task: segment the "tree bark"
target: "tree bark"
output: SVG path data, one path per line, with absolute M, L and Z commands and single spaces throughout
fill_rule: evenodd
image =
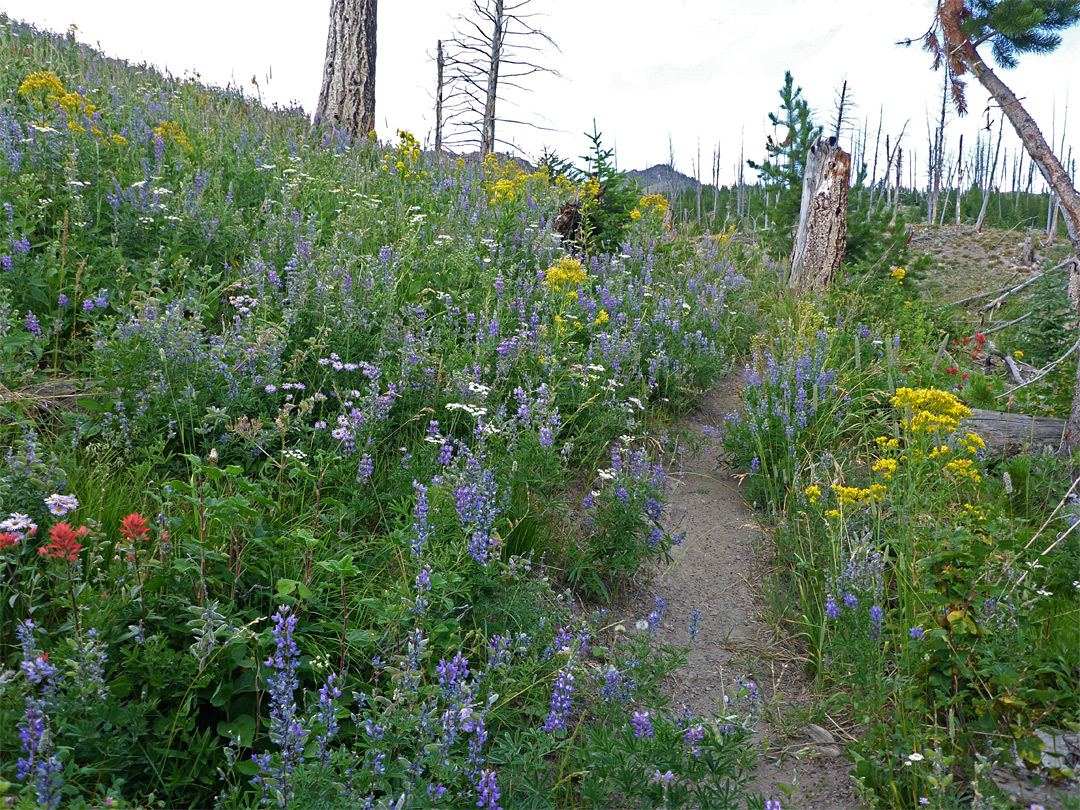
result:
M 492 34 L 489 66 L 481 142 L 481 156 L 485 156 L 493 151 L 495 140 L 494 132 L 498 77 L 504 31 L 504 0 L 495 0 L 494 27 Z
M 354 138 L 366 135 L 375 129 L 375 84 L 377 0 L 332 0 L 330 22 L 321 88 L 315 118 L 343 130 Z
M 442 40 L 437 40 L 437 77 L 435 139 L 435 147 L 436 154 L 440 154 L 442 149 L 443 123 L 444 66 L 444 56 Z
M 848 188 L 851 163 L 850 156 L 839 147 L 836 136 L 827 139 L 821 138 L 810 148 L 805 171 L 799 222 L 792 254 L 789 286 L 800 292 L 823 290 L 830 286 L 843 258 L 847 226 Z

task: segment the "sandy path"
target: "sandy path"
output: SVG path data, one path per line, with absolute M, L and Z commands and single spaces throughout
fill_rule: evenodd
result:
M 740 675 L 755 679 L 770 707 L 757 735 L 759 750 L 756 787 L 767 798 L 781 799 L 785 810 L 844 810 L 860 806 L 851 791 L 850 767 L 837 746 L 811 741 L 806 717 L 796 708 L 809 706 L 809 690 L 792 652 L 762 618 L 762 608 L 757 599 L 757 557 L 764 538 L 751 509 L 745 504 L 731 470 L 717 463 L 720 446 L 706 439 L 707 444 L 694 458 L 682 453 L 668 468 L 671 482 L 665 528 L 686 533 L 682 543 L 674 549 L 675 562 L 656 569 L 649 585 L 635 598 L 635 613 L 646 614 L 658 596 L 666 600 L 667 612 L 660 634 L 662 640 L 679 646 L 687 644 L 690 616 L 695 609 L 701 611 L 697 641 L 691 648 L 686 666 L 677 672 L 671 681 L 672 709 L 689 707 L 696 716 L 714 713 L 725 691 Z M 704 398 L 703 404 L 682 423 L 694 436 L 703 437 L 703 426 L 722 426 L 724 415 L 739 407 L 734 382 L 740 375 L 732 374 Z M 776 785 L 798 786 L 790 800 Z

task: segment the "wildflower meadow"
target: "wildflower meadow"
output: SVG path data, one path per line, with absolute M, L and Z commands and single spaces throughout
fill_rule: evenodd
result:
M 688 654 L 657 631 L 665 619 L 683 623 L 696 644 L 703 614 L 669 617 L 662 599 L 635 616 L 632 595 L 650 570 L 678 556 L 680 535 L 664 521 L 680 418 L 725 374 L 739 378 L 742 409 L 714 428 L 771 538 L 762 554 L 761 599 L 815 685 L 814 718 L 839 718 L 853 777 L 868 807 L 1012 807 L 993 771 L 1020 766 L 1049 791 L 1072 775 L 1065 761 L 1044 758 L 1047 737 L 1077 729 L 1080 545 L 1074 463 L 1054 453 L 996 456 L 963 421 L 986 382 L 934 359 L 940 341 L 980 341 L 952 311 L 919 298 L 917 263 L 904 264 L 902 231 L 825 296 L 795 299 L 754 233 L 691 234 L 671 229 L 666 198 L 633 189 L 593 130 L 585 173 L 495 155 L 458 157 L 426 151 L 408 131 L 351 139 L 294 109 L 268 108 L 238 88 L 212 88 L 105 57 L 74 38 L 44 33 L 0 15 L 0 705 L 0 800 L 10 807 L 429 808 L 783 808 L 800 796 L 763 797 L 754 789 L 755 731 L 785 710 L 746 672 L 735 672 L 713 714 L 695 716 L 669 705 L 670 681 Z M 584 198 L 581 234 L 563 239 L 551 228 L 563 204 Z
M 735 710 L 694 718 L 668 708 L 661 683 L 683 657 L 611 610 L 648 560 L 667 558 L 677 539 L 660 526 L 667 482 L 660 460 L 666 422 L 731 365 L 753 332 L 739 252 L 723 244 L 663 243 L 663 198 L 591 215 L 583 243 L 563 244 L 550 227 L 559 206 L 580 191 L 570 178 L 494 156 L 480 162 L 425 153 L 410 133 L 352 141 L 291 109 L 267 109 L 237 89 L 211 89 L 103 57 L 85 45 L 0 18 L 0 152 L 0 392 L 0 531 L 0 793 L 19 807 L 368 807 L 763 806 L 749 788 L 751 718 Z

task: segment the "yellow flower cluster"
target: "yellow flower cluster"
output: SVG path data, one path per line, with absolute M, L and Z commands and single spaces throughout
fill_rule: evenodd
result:
M 976 484 L 980 482 L 981 477 L 972 459 L 964 458 L 958 458 L 951 461 L 945 465 L 945 470 L 952 473 L 960 478 L 966 478 Z
M 87 116 L 92 115 L 96 108 L 87 97 L 77 92 L 68 92 L 53 71 L 39 71 L 28 75 L 22 82 L 17 91 L 20 95 L 29 96 L 43 93 L 45 103 L 58 105 L 64 112 L 68 120 L 68 127 L 73 131 L 84 132 L 85 128 L 79 121 L 80 114 Z M 39 102 L 42 113 L 45 105 Z M 104 139 L 99 130 L 94 132 Z
M 883 449 L 897 449 L 899 446 L 899 440 L 895 438 L 891 438 L 886 436 L 880 436 L 875 439 L 876 444 Z
M 600 309 L 594 322 L 598 326 L 602 326 L 608 323 L 610 319 L 609 315 L 604 309 Z
M 897 459 L 881 458 L 872 467 L 873 472 L 881 472 L 885 480 L 891 480 L 897 469 L 898 463 Z
M 840 505 L 868 505 L 875 500 L 879 500 L 885 495 L 887 488 L 879 483 L 865 489 L 844 486 L 834 484 L 831 488 L 836 494 Z
M 161 121 L 158 126 L 154 128 L 155 140 L 164 144 L 173 143 L 180 147 L 184 151 L 191 153 L 193 149 L 187 136 L 179 124 L 173 121 Z
M 53 71 L 41 71 L 27 75 L 20 85 L 17 92 L 21 95 L 28 95 L 37 91 L 44 90 L 48 100 L 52 101 L 66 93 L 62 83 Z
M 428 172 L 420 171 L 414 171 L 418 166 L 422 152 L 418 140 L 408 130 L 397 130 L 399 143 L 395 150 L 385 155 L 382 170 L 388 172 L 391 164 L 397 169 L 399 177 L 406 179 L 422 176 L 426 177 Z M 464 163 L 459 157 L 459 167 L 463 167 Z
M 891 269 L 890 277 L 900 282 L 902 282 L 906 276 L 906 271 L 904 268 L 893 266 Z
M 661 194 L 649 194 L 640 198 L 637 206 L 630 213 L 631 219 L 635 221 L 642 219 L 643 216 L 653 210 L 659 214 L 660 219 L 663 219 L 664 215 L 670 207 L 669 201 Z
M 561 291 L 564 287 L 577 287 L 588 278 L 579 260 L 568 257 L 562 257 L 551 267 L 546 270 L 544 285 Z
M 969 503 L 964 503 L 964 515 L 972 517 L 982 521 L 986 521 L 985 515 L 976 507 Z
M 645 210 L 652 208 L 663 214 L 667 211 L 670 205 L 667 199 L 661 194 L 650 194 L 642 197 L 637 204 L 639 208 Z
M 970 410 L 965 406 L 951 393 L 935 389 L 913 389 L 904 387 L 897 390 L 895 395 L 890 401 L 893 406 L 905 410 L 905 415 L 901 421 L 902 426 L 911 433 L 929 433 L 937 431 L 947 434 L 955 432 L 961 420 L 971 416 Z
M 819 487 L 815 485 L 812 485 L 805 488 L 804 492 L 808 497 L 810 505 L 814 505 L 821 496 L 821 491 Z

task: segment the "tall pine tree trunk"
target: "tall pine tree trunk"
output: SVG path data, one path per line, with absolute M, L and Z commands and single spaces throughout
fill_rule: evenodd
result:
M 369 134 L 375 127 L 375 84 L 377 0 L 332 0 L 330 22 L 321 89 L 316 111 L 316 118 L 346 132 L 354 138 Z

